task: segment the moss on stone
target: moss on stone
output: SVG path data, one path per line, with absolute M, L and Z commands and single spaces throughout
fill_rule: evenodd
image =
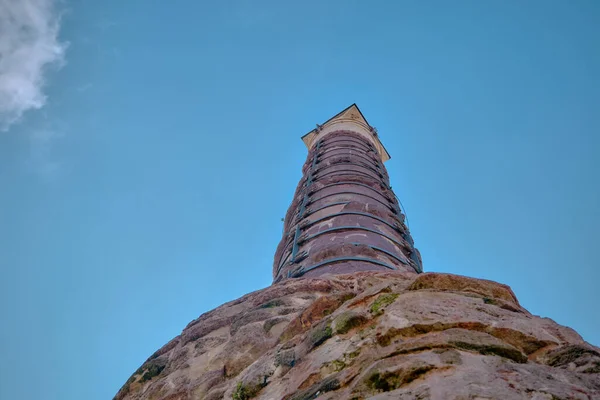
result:
M 338 372 L 346 368 L 347 364 L 342 360 L 341 359 L 337 359 L 330 362 L 323 364 L 321 368 L 321 372 L 325 371 L 325 375 L 333 372 Z
M 332 329 L 329 324 L 321 323 L 316 326 L 309 332 L 308 337 L 308 344 L 311 349 L 316 347 L 322 344 L 328 339 L 332 337 Z
M 347 292 L 342 295 L 340 299 L 341 299 L 342 303 L 344 303 L 349 300 L 354 299 L 352 298 L 356 297 L 356 294 L 351 292 Z
M 297 392 L 292 395 L 288 400 L 308 400 L 316 398 L 320 394 L 327 392 L 336 390 L 340 388 L 340 383 L 337 377 L 338 374 L 334 374 L 336 375 L 326 378 L 322 381 L 314 384 L 308 388 Z
M 240 381 L 237 385 L 232 394 L 232 400 L 246 400 L 254 398 L 263 387 L 260 385 L 247 385 Z
M 273 299 L 261 305 L 259 308 L 265 309 L 266 308 L 273 308 L 285 305 L 283 301 L 280 299 Z
M 360 347 L 359 349 L 356 350 L 352 352 L 347 354 L 347 355 L 349 359 L 353 359 L 359 356 L 361 351 Z
M 399 295 L 400 294 L 394 293 L 386 293 L 381 295 L 371 304 L 370 308 L 370 312 L 374 315 L 379 315 L 383 313 L 383 309 L 394 302 Z
M 335 360 L 333 361 L 332 362 L 332 367 L 333 365 L 335 371 L 338 372 L 346 368 L 346 363 L 342 360 Z
M 279 317 L 275 317 L 264 322 L 263 325 L 263 330 L 268 333 L 273 327 L 274 326 L 282 322 L 286 322 L 288 320 L 285 318 Z
M 592 349 L 577 344 L 575 345 L 569 345 L 558 349 L 553 351 L 549 354 L 549 358 L 547 364 L 554 367 L 559 367 L 574 362 L 581 357 L 585 355 L 589 355 L 593 357 L 598 357 L 600 360 L 600 353 Z
M 338 315 L 334 320 L 335 332 L 341 334 L 345 334 L 353 328 L 363 325 L 367 322 L 367 318 L 364 316 L 351 311 L 346 311 Z
M 391 386 L 388 378 L 391 376 L 383 374 L 376 372 L 369 377 L 367 382 L 369 387 L 376 390 L 385 392 L 391 390 Z
M 410 383 L 434 368 L 435 367 L 431 365 L 427 365 L 425 366 L 421 366 L 407 371 L 403 378 L 402 385 Z
M 165 367 L 163 366 L 158 365 L 154 364 L 155 365 L 150 365 L 146 372 L 143 374 L 140 380 L 141 382 L 145 382 L 159 375 Z
M 394 390 L 413 381 L 434 368 L 432 365 L 420 365 L 412 368 L 388 372 L 375 372 L 367 378 L 367 385 L 374 390 L 386 392 Z
M 600 373 L 600 362 L 596 362 L 593 366 L 588 368 L 583 371 L 583 373 Z
M 482 345 L 460 341 L 453 341 L 448 343 L 459 349 L 477 352 L 484 355 L 496 355 L 502 357 L 507 358 L 520 363 L 527 363 L 527 357 L 517 349 L 503 346 L 495 345 Z

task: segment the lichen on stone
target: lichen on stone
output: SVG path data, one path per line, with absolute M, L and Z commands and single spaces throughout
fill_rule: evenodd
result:
M 266 320 L 263 324 L 263 327 L 264 331 L 268 333 L 271 329 L 274 326 L 280 323 L 287 321 L 287 319 L 285 318 L 280 317 L 277 317 Z
M 281 299 L 273 299 L 271 300 L 266 302 L 259 306 L 259 308 L 272 308 L 279 307 L 285 305 L 285 302 Z
M 382 372 L 376 371 L 369 376 L 367 380 L 367 385 L 373 389 L 379 391 L 386 392 L 394 390 L 415 380 L 435 368 L 431 365 L 418 365 L 405 369 L 400 369 L 392 371 L 386 371 Z
M 394 293 L 386 293 L 380 295 L 371 305 L 369 311 L 375 316 L 379 315 L 383 313 L 383 309 L 394 302 L 399 295 L 400 294 Z
M 323 365 L 320 369 L 320 370 L 323 375 L 327 375 L 332 373 L 341 371 L 347 367 L 347 364 L 341 359 L 337 359 L 332 361 L 324 363 Z
M 163 366 L 157 365 L 155 364 L 150 366 L 142 376 L 140 380 L 141 382 L 145 382 L 159 375 L 165 367 Z
M 596 373 L 600 373 L 600 352 L 588 346 L 577 344 L 560 347 L 553 350 L 548 353 L 545 358 L 546 364 L 554 367 L 575 369 L 581 372 L 591 374 Z
M 340 388 L 340 383 L 336 375 L 334 375 L 316 383 L 307 389 L 301 390 L 295 393 L 285 400 L 308 400 L 316 398 L 320 394 L 336 390 Z
M 254 398 L 258 393 L 261 389 L 259 385 L 246 385 L 242 382 L 238 382 L 235 389 L 232 394 L 232 400 L 248 400 Z
M 356 327 L 358 327 L 366 323 L 368 320 L 364 315 L 351 311 L 345 311 L 340 314 L 333 320 L 333 324 L 335 327 L 335 333 L 344 334 Z
M 527 362 L 527 357 L 515 348 L 512 348 L 507 345 L 503 345 L 505 346 L 490 344 L 479 344 L 463 341 L 452 341 L 448 343 L 458 349 L 478 352 L 484 355 L 496 355 L 502 357 L 521 363 Z
M 332 337 L 332 329 L 329 323 L 320 323 L 311 330 L 308 334 L 308 344 L 310 349 L 317 347 L 323 343 L 328 339 Z

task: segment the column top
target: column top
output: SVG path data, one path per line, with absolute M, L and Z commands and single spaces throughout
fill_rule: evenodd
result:
M 306 134 L 301 138 L 309 150 L 321 138 L 331 132 L 342 130 L 347 130 L 355 132 L 366 138 L 372 142 L 379 154 L 383 162 L 388 161 L 391 157 L 381 142 L 374 127 L 369 124 L 356 104 L 354 103 L 336 115 Z

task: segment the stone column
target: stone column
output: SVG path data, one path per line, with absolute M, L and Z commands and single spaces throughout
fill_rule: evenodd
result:
M 477 399 L 502 400 L 600 399 L 600 349 L 584 341 L 576 332 L 547 318 L 534 316 L 521 306 L 508 286 L 485 280 L 440 273 L 421 273 L 421 263 L 389 183 L 383 162 L 390 158 L 373 129 L 369 126 L 355 104 L 303 137 L 309 151 L 301 180 L 285 220 L 285 233 L 275 256 L 274 273 L 275 284 L 232 301 L 206 313 L 189 323 L 183 332 L 149 357 L 125 383 L 113 400 L 183 400 L 252 399 L 261 400 L 408 399 L 451 400 Z
M 313 277 L 325 274 L 342 274 L 369 270 L 422 272 L 422 265 L 419 253 L 415 248 L 398 201 L 389 184 L 388 174 L 383 162 L 390 158 L 380 141 L 375 130 L 365 120 L 356 105 L 352 105 L 302 138 L 310 151 L 302 170 L 303 174 L 284 221 L 284 233 L 275 255 L 273 270 L 274 283 L 286 278 Z

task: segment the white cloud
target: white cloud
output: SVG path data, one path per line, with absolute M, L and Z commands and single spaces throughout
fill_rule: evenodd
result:
M 55 0 L 0 0 L 0 131 L 6 131 L 13 123 L 17 122 L 26 111 L 43 107 L 46 101 L 46 97 L 43 92 L 43 88 L 45 81 L 44 76 L 48 66 L 55 66 L 59 67 L 63 64 L 66 44 L 59 41 L 58 36 L 60 25 L 60 15 L 57 9 Z

